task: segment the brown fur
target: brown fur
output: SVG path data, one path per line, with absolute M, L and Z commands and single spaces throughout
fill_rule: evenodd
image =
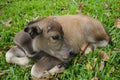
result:
M 47 43 L 52 43 L 50 39 L 51 39 L 50 33 L 46 31 L 48 31 L 48 27 L 49 27 L 51 23 L 51 27 L 52 25 L 51 33 L 55 35 L 58 34 L 62 37 L 63 37 L 63 40 L 61 42 L 57 40 L 55 41 L 57 42 L 53 44 L 57 44 L 57 46 L 62 45 L 64 44 L 65 46 L 64 53 L 68 54 L 68 56 L 70 52 L 67 52 L 67 50 L 70 50 L 71 47 L 72 53 L 74 51 L 76 53 L 80 51 L 82 51 L 84 52 L 89 46 L 91 50 L 94 50 L 95 48 L 104 47 L 111 41 L 110 38 L 109 34 L 106 31 L 104 27 L 101 22 L 93 18 L 80 14 L 78 15 L 71 15 L 55 16 L 51 16 L 41 19 L 43 20 L 38 21 L 34 21 L 34 23 L 30 25 L 27 26 L 28 32 L 29 34 L 30 29 L 35 26 L 32 25 L 36 25 L 39 29 L 43 31 L 41 34 L 37 35 L 36 36 L 33 40 L 37 46 L 38 43 L 40 45 L 36 47 L 33 47 L 35 51 L 37 51 L 41 50 L 45 51 L 51 55 L 55 57 L 56 57 L 55 54 L 60 55 L 58 54 L 62 54 L 63 48 L 63 46 L 59 47 L 60 48 L 56 51 L 53 49 L 50 48 L 56 48 L 52 45 L 49 46 Z M 54 56 L 50 51 L 47 50 L 50 49 L 54 52 Z M 87 48 L 83 50 L 82 49 L 83 47 Z M 61 32 L 65 33 L 64 34 L 64 35 L 60 33 Z M 66 47 L 70 47 L 70 48 L 69 49 Z M 53 23 L 55 24 L 57 25 L 53 25 Z M 59 43 L 58 45 L 57 43 L 58 41 Z M 86 45 L 88 46 L 85 46 Z
M 57 21 L 61 24 L 65 35 L 64 36 L 66 40 L 67 38 L 68 43 L 74 48 L 75 52 L 78 52 L 83 45 L 83 43 L 87 43 L 89 44 L 97 42 L 95 41 L 106 40 L 108 43 L 110 39 L 109 36 L 105 30 L 102 24 L 97 20 L 87 16 L 81 15 L 66 15 L 64 16 L 56 16 L 56 21 Z M 92 39 L 93 37 L 93 41 L 89 40 L 89 35 Z

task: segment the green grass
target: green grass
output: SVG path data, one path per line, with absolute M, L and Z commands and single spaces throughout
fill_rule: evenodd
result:
M 59 78 L 59 80 L 90 80 L 94 77 L 98 77 L 101 80 L 120 80 L 120 29 L 116 28 L 116 27 L 114 24 L 116 19 L 120 18 L 120 1 L 118 0 L 1 0 L 0 3 L 0 48 L 0 52 L 2 52 L 2 54 L 0 57 L 0 71 L 6 70 L 9 69 L 10 71 L 9 73 L 4 75 L 0 76 L 0 80 L 29 80 L 30 76 L 30 68 L 24 68 L 26 67 L 6 63 L 5 59 L 5 55 L 6 51 L 3 48 L 6 46 L 14 45 L 13 40 L 15 32 L 16 33 L 22 29 L 26 24 L 29 19 L 29 21 L 35 19 L 36 17 L 40 17 L 39 18 L 51 15 L 57 15 L 72 14 L 76 14 L 76 9 L 77 11 L 80 1 L 84 6 L 82 12 L 82 14 L 88 15 L 92 17 L 96 18 L 102 22 L 105 26 L 108 31 L 112 37 L 114 44 L 112 47 L 108 45 L 108 46 L 101 50 L 107 52 L 110 57 L 102 71 L 98 70 L 98 67 L 101 60 L 100 56 L 97 54 L 100 49 L 98 49 L 86 56 L 80 55 L 79 55 L 72 61 L 70 66 L 65 70 L 63 74 L 55 75 L 55 77 L 51 80 L 56 80 L 56 78 Z M 87 69 L 86 64 L 89 62 L 92 66 L 94 63 L 94 58 L 98 58 L 97 63 L 95 69 L 91 70 Z M 5 27 L 2 23 L 1 20 L 4 21 L 4 22 L 10 20 L 8 19 L 12 18 L 12 21 L 10 26 L 9 27 Z M 78 62 L 75 64 L 73 64 L 75 59 Z M 113 67 L 115 69 L 112 73 L 111 71 Z M 65 9 L 65 10 L 62 9 L 66 8 Z

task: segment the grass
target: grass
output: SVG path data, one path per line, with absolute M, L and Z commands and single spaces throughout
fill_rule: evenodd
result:
M 14 64 L 10 64 L 6 63 L 5 58 L 6 49 L 2 49 L 6 46 L 10 46 L 15 44 L 13 42 L 14 34 L 23 29 L 27 22 L 28 21 L 35 19 L 36 17 L 40 17 L 39 18 L 51 15 L 57 15 L 72 14 L 76 14 L 76 9 L 77 11 L 80 1 L 84 6 L 82 12 L 82 14 L 88 15 L 92 17 L 96 18 L 102 22 L 105 26 L 108 31 L 112 37 L 113 43 L 114 41 L 114 46 L 108 46 L 102 49 L 98 49 L 93 52 L 92 52 L 86 56 L 80 55 L 76 56 L 72 62 L 71 60 L 71 65 L 65 70 L 63 74 L 55 75 L 55 77 L 51 80 L 56 80 L 56 78 L 59 78 L 59 80 L 90 80 L 94 77 L 98 77 L 101 80 L 119 80 L 120 78 L 120 29 L 116 28 L 116 26 L 114 24 L 116 19 L 120 18 L 120 1 L 118 0 L 1 0 L 0 3 L 0 52 L 2 53 L 0 56 L 0 71 L 6 70 L 10 69 L 9 73 L 4 75 L 0 76 L 0 80 L 29 80 L 30 76 L 30 68 L 26 68 L 22 66 L 19 66 Z M 98 69 L 101 59 L 97 52 L 100 50 L 102 50 L 108 53 L 109 56 L 109 60 L 107 61 L 105 66 L 101 71 Z M 97 59 L 96 67 L 95 68 L 91 70 L 86 67 L 86 64 L 89 63 L 93 68 L 94 60 L 96 57 Z M 11 18 L 12 20 L 9 27 L 4 25 L 3 25 L 2 21 L 6 22 L 10 20 Z M 76 64 L 74 64 L 75 60 L 77 60 Z M 111 70 L 114 68 L 114 71 Z

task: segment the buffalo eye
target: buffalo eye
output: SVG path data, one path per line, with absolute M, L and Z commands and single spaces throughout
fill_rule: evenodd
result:
M 59 40 L 60 38 L 58 35 L 56 36 L 52 36 L 52 39 L 55 40 Z

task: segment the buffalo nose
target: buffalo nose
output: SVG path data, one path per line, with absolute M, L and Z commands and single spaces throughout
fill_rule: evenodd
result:
M 75 54 L 72 50 L 69 54 L 72 56 L 75 55 Z

